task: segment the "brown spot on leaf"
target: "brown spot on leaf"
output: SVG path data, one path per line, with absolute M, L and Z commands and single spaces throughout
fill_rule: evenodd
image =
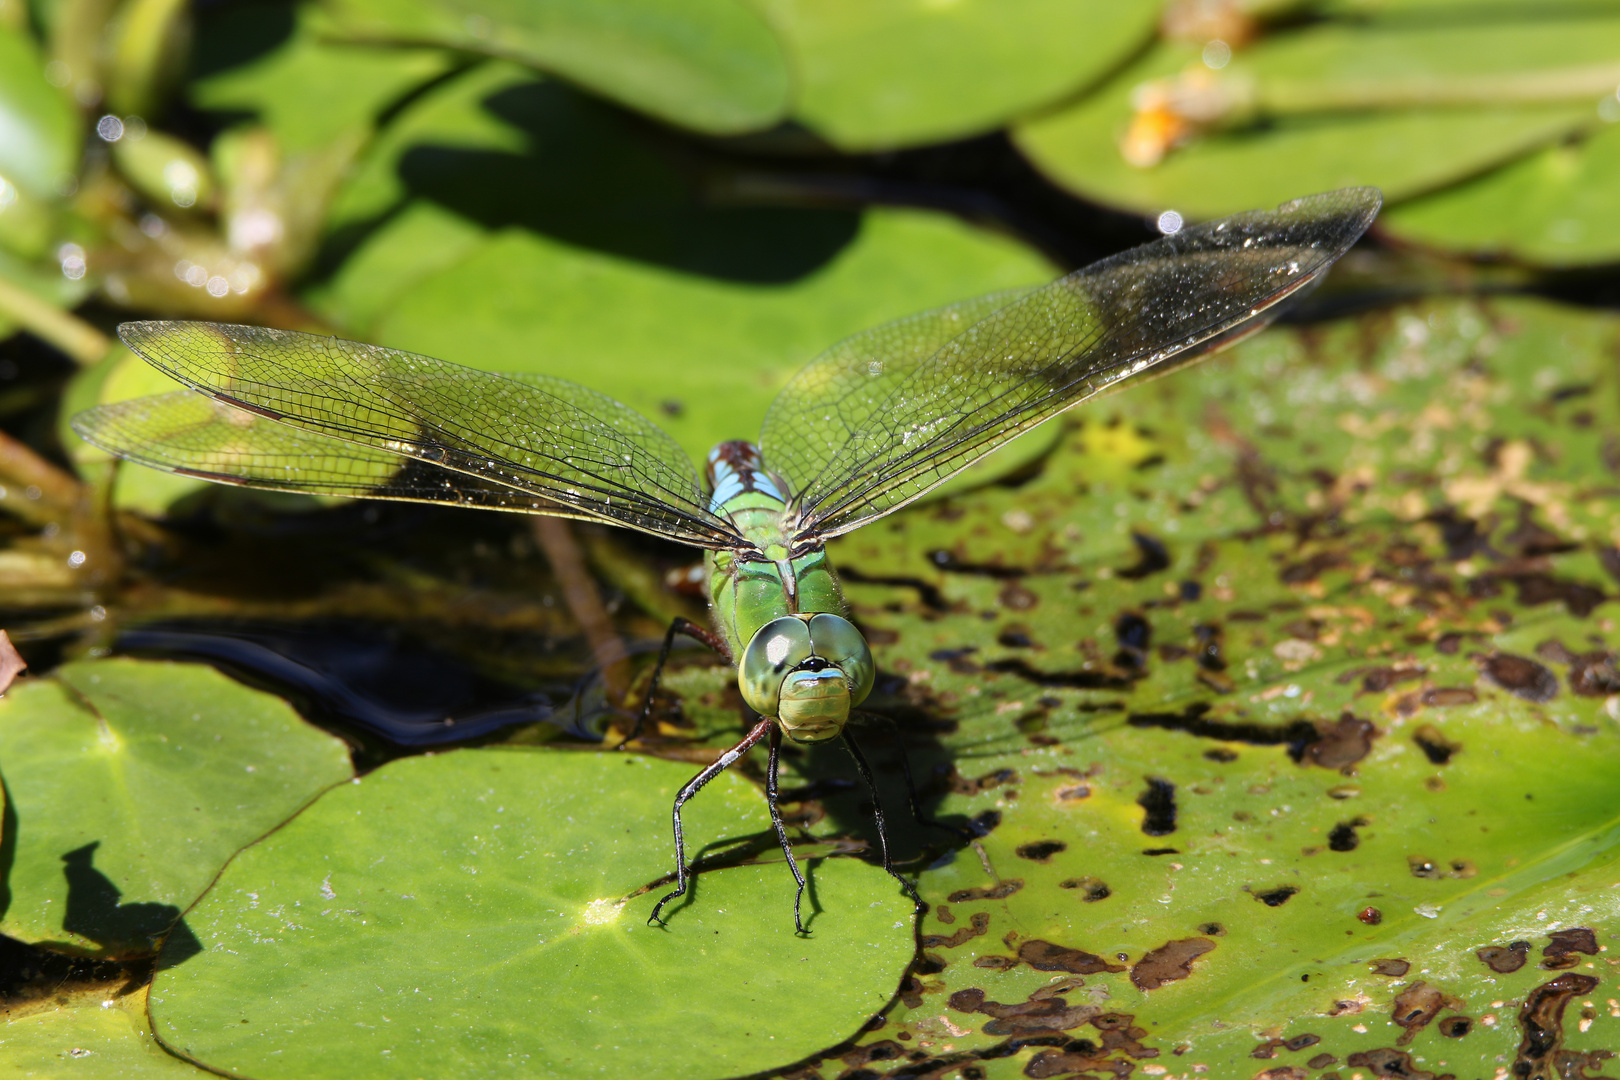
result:
M 1421 697 L 1422 705 L 1433 707 L 1444 707 L 1473 704 L 1477 702 L 1478 696 L 1474 689 L 1463 687 L 1436 687 L 1425 690 Z
M 1090 974 L 1100 972 L 1121 972 L 1125 970 L 1124 966 L 1110 962 L 1095 954 L 1059 945 L 1039 939 L 1032 939 L 1020 945 L 1018 949 L 1019 958 L 1037 970 L 1048 971 L 1060 971 L 1076 974 Z
M 1343 672 L 1334 679 L 1337 684 L 1345 684 L 1360 676 L 1362 683 L 1359 693 L 1380 693 L 1399 683 L 1419 679 L 1426 673 L 1426 669 L 1417 665 L 1407 666 L 1381 666 L 1357 668 Z
M 1147 788 L 1137 797 L 1136 803 L 1145 810 L 1141 828 L 1143 833 L 1150 836 L 1162 836 L 1172 834 L 1176 828 L 1175 784 L 1162 778 L 1146 777 Z
M 1025 885 L 1022 878 L 1008 878 L 992 886 L 972 888 L 952 892 L 948 896 L 949 902 L 956 903 L 984 900 L 997 900 L 1004 899 L 1018 892 Z M 975 919 L 981 917 L 976 915 Z
M 1397 1045 L 1406 1045 L 1445 1008 L 1459 1009 L 1464 1005 L 1462 1001 L 1421 981 L 1411 984 L 1398 994 L 1394 1000 L 1391 1016 L 1392 1022 L 1405 1029 L 1397 1041 Z
M 1366 1068 L 1371 1072 L 1372 1076 L 1392 1080 L 1438 1080 L 1436 1074 L 1418 1067 L 1410 1054 L 1391 1048 L 1380 1048 L 1372 1050 L 1352 1053 L 1346 1060 L 1347 1066 Z
M 998 597 L 999 602 L 1006 608 L 1016 611 L 1026 611 L 1036 607 L 1039 601 L 1038 595 L 1014 579 L 1004 587 Z
M 1013 957 L 997 955 L 985 955 L 974 958 L 973 966 L 984 969 L 999 970 L 1008 970 L 1018 965 L 1020 961 Z
M 1521 1007 L 1518 1019 L 1523 1033 L 1515 1061 L 1508 1071 L 1519 1080 L 1558 1080 L 1571 1075 L 1562 1069 L 1563 1015 L 1570 1000 L 1577 996 L 1591 993 L 1599 984 L 1596 978 L 1579 974 L 1563 974 L 1532 990 Z
M 1131 969 L 1131 981 L 1139 990 L 1150 991 L 1168 983 L 1188 978 L 1192 973 L 1192 965 L 1195 960 L 1216 948 L 1216 943 L 1205 936 L 1171 941 L 1145 954 Z
M 1435 725 L 1423 724 L 1413 733 L 1413 740 L 1424 753 L 1432 764 L 1443 766 L 1449 763 L 1453 755 L 1462 749 L 1461 744 L 1451 741 Z
M 1371 722 L 1345 711 L 1335 722 L 1318 721 L 1316 725 L 1320 738 L 1305 748 L 1304 758 L 1313 764 L 1330 769 L 1342 769 L 1362 760 L 1371 750 L 1372 742 L 1379 732 Z
M 1539 704 L 1551 700 L 1558 693 L 1558 679 L 1552 671 L 1538 662 L 1525 657 L 1504 653 L 1498 653 L 1475 658 L 1482 673 L 1490 681 L 1524 700 Z
M 1370 961 L 1370 969 L 1373 974 L 1391 977 L 1403 977 L 1410 971 L 1411 965 L 1407 960 L 1398 958 L 1390 959 L 1377 959 Z
M 1095 902 L 1105 899 L 1111 895 L 1111 888 L 1098 878 L 1088 877 L 1067 879 L 1059 883 L 1059 888 L 1084 890 L 1081 899 L 1086 902 Z
M 948 937 L 941 935 L 924 935 L 921 942 L 924 948 L 942 947 L 947 948 L 955 948 L 976 937 L 984 935 L 988 930 L 990 919 L 988 914 L 982 912 L 972 915 L 969 926 L 964 926 Z
M 1018 857 L 1042 863 L 1048 862 L 1052 856 L 1067 850 L 1067 843 L 1053 840 L 1035 842 L 1017 847 L 1014 852 Z
M 1495 972 L 1504 974 L 1516 971 L 1525 965 L 1529 942 L 1517 941 L 1504 948 L 1499 946 L 1488 946 L 1477 950 L 1476 956 Z
M 1281 886 L 1276 888 L 1253 894 L 1257 900 L 1269 907 L 1279 907 L 1300 891 L 1298 887 L 1292 886 Z
M 1309 1080 L 1310 1074 L 1306 1069 L 1296 1065 L 1281 1065 L 1266 1069 L 1256 1074 L 1253 1080 Z
M 1598 945 L 1594 931 L 1588 928 L 1577 927 L 1553 932 L 1548 935 L 1550 943 L 1543 948 L 1544 959 L 1540 967 L 1549 970 L 1560 970 L 1574 967 L 1579 962 L 1577 954 L 1597 955 Z
M 985 1014 L 993 1019 L 982 1028 L 989 1035 L 1029 1035 L 1033 1033 L 1066 1031 L 1078 1027 L 1097 1016 L 1101 1010 L 1096 1006 L 1088 1005 L 1071 1006 L 1051 988 L 1038 989 L 1023 1003 L 1007 1004 L 986 1000 L 984 990 L 974 988 L 953 993 L 948 1000 L 949 1007 L 958 1011 Z
M 1336 852 L 1346 852 L 1354 850 L 1359 846 L 1360 839 L 1355 830 L 1368 824 L 1367 818 L 1358 816 L 1349 821 L 1336 824 L 1329 834 L 1328 841 L 1329 850 Z
M 1328 1053 L 1322 1053 L 1312 1057 L 1306 1062 L 1309 1068 L 1318 1070 L 1324 1069 L 1337 1062 L 1337 1058 L 1333 1055 Z
M 1472 1021 L 1469 1017 L 1461 1016 L 1451 1016 L 1440 1021 L 1436 1028 L 1442 1036 L 1450 1038 L 1459 1038 L 1467 1035 L 1472 1029 Z
M 1021 624 L 1013 623 L 1006 626 L 998 633 L 997 638 L 998 643 L 1008 648 L 1032 648 L 1035 643 L 1028 628 Z

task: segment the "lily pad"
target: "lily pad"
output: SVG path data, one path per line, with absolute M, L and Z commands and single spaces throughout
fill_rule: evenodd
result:
M 411 88 L 447 73 L 457 61 L 447 50 L 428 47 L 381 48 L 333 42 L 320 37 L 317 10 L 312 4 L 246 3 L 204 10 L 196 56 L 208 69 L 194 74 L 187 89 L 192 102 L 203 109 L 254 114 L 275 134 L 282 150 L 294 153 L 321 148 L 356 127 L 369 128 L 380 111 Z
M 770 127 L 785 113 L 790 79 L 781 47 L 759 15 L 738 0 L 646 0 L 601 5 L 587 0 L 337 0 L 327 5 L 338 32 L 358 41 L 425 43 L 508 58 L 563 77 L 609 99 L 665 121 L 708 134 L 734 134 Z
M 1049 178 L 1076 194 L 1115 206 L 1156 214 L 1169 206 L 1195 218 L 1214 217 L 1310 191 L 1356 184 L 1377 185 L 1391 204 L 1500 166 L 1598 121 L 1593 105 L 1605 91 L 1594 86 L 1590 93 L 1510 92 L 1509 88 L 1598 70 L 1614 56 L 1620 25 L 1612 17 L 1482 20 L 1460 5 L 1442 11 L 1396 12 L 1354 25 L 1326 22 L 1275 34 L 1212 71 L 1196 45 L 1164 42 L 1098 91 L 1070 107 L 1016 127 L 1015 143 Z M 1228 127 L 1197 135 L 1145 168 L 1129 164 L 1119 148 L 1133 114 L 1133 96 L 1145 82 L 1179 76 L 1207 85 L 1206 92 L 1245 102 L 1228 119 Z
M 1380 228 L 1405 241 L 1432 247 L 1514 259 L 1558 268 L 1620 261 L 1620 213 L 1609 189 L 1620 163 L 1620 124 L 1607 122 L 1587 139 L 1550 147 L 1481 177 L 1397 206 L 1381 217 Z M 1620 120 L 1620 98 L 1605 99 L 1610 121 Z
M 306 725 L 281 699 L 241 686 L 208 666 L 113 659 L 66 664 L 44 679 L 22 681 L 0 701 L 0 764 L 11 814 L 5 843 L 11 854 L 0 931 L 25 941 L 83 955 L 124 956 L 149 952 L 235 851 L 285 820 L 320 790 L 353 774 L 343 742 Z M 196 946 L 179 927 L 169 936 L 174 950 Z
M 194 1066 L 167 1053 L 155 1042 L 145 1015 L 147 996 L 145 988 L 119 997 L 113 989 L 101 988 L 94 992 L 75 994 L 41 1008 L 13 1010 L 0 1023 L 0 1050 L 12 1075 L 21 1079 L 73 1077 L 77 1080 L 169 1080 L 206 1075 Z
M 192 958 L 161 957 L 150 1010 L 163 1044 L 211 1068 L 260 1078 L 454 1075 L 506 1067 L 534 1076 L 737 1075 L 779 1066 L 852 1035 L 886 1003 L 913 953 L 911 903 L 882 870 L 852 859 L 824 859 L 808 865 L 818 909 L 807 938 L 794 934 L 791 878 L 781 864 L 735 866 L 699 875 L 690 900 L 667 908 L 664 928 L 646 924 L 671 858 L 666 828 L 670 801 L 693 767 L 626 755 L 488 749 L 401 760 L 328 793 L 291 823 L 239 855 L 186 918 L 203 950 Z M 726 773 L 687 806 L 687 837 L 700 845 L 769 833 L 760 794 Z
M 1039 475 L 1016 490 L 987 488 L 839 540 L 834 562 L 858 570 L 846 591 L 887 675 L 888 707 L 930 717 L 953 771 L 934 797 L 945 818 L 975 818 L 988 835 L 924 872 L 923 960 L 884 1025 L 836 1060 L 881 1075 L 904 1049 L 903 1076 L 972 1065 L 987 1075 L 1063 1076 L 1151 1061 L 1213 1076 L 1248 1076 L 1330 1055 L 1339 1066 L 1487 1074 L 1525 1054 L 1523 1001 L 1570 1005 L 1543 1047 L 1546 1060 L 1613 1047 L 1617 1028 L 1577 1004 L 1612 992 L 1613 968 L 1596 950 L 1620 943 L 1620 823 L 1611 784 L 1620 762 L 1620 645 L 1612 620 L 1620 508 L 1609 494 L 1603 442 L 1620 420 L 1612 362 L 1620 321 L 1532 301 L 1434 303 L 1305 331 L 1273 331 L 1219 359 L 1087 410 Z
M 1115 68 L 1150 39 L 1162 5 L 1152 2 L 1034 0 L 1013 4 L 981 0 L 943 4 L 902 0 L 826 3 L 799 0 L 764 0 L 762 6 L 789 49 L 799 83 L 793 115 L 843 151 L 860 151 L 898 147 L 973 135 L 998 128 L 1010 119 L 1086 87 Z

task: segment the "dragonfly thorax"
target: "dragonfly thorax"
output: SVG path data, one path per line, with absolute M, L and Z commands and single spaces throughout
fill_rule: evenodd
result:
M 875 679 L 875 665 L 865 638 L 847 619 L 828 613 L 788 615 L 775 619 L 760 628 L 742 655 L 738 671 L 739 686 L 748 705 L 762 715 L 776 718 L 786 735 L 798 742 L 815 742 L 835 738 L 843 729 L 851 710 L 867 698 Z

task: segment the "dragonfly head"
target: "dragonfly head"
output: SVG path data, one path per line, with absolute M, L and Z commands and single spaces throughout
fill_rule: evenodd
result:
M 757 631 L 744 652 L 739 669 L 739 687 L 747 703 L 761 715 L 775 717 L 788 737 L 800 742 L 819 742 L 838 736 L 853 709 L 867 697 L 875 679 L 875 666 L 865 639 L 850 621 L 834 614 L 789 615 L 771 621 Z

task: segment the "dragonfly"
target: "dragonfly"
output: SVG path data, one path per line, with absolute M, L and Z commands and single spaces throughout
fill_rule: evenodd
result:
M 432 503 L 583 519 L 623 526 L 703 549 L 713 631 L 681 618 L 669 626 L 640 717 L 644 721 L 675 636 L 695 637 L 732 662 L 751 719 L 746 734 L 681 789 L 674 800 L 675 887 L 653 907 L 650 923 L 690 885 L 681 807 L 761 741 L 767 743 L 766 795 L 772 826 L 796 883 L 795 928 L 806 886 L 778 807 L 778 764 L 784 738 L 803 745 L 842 739 L 873 797 L 882 864 L 922 911 L 916 889 L 893 866 L 870 768 L 847 727 L 876 681 L 876 663 L 843 598 L 825 545 L 910 504 L 999 446 L 1086 400 L 1178 369 L 1267 326 L 1283 302 L 1313 285 L 1371 224 L 1382 202 L 1374 188 L 1347 188 L 1184 228 L 1039 286 L 965 300 L 870 329 L 833 346 L 792 377 L 767 411 L 757 442 L 727 441 L 711 450 L 702 476 L 672 437 L 625 405 L 574 382 L 543 375 L 493 374 L 402 351 L 299 332 L 196 322 L 132 322 L 118 328 L 125 345 L 190 389 L 99 406 L 71 421 L 80 437 L 126 460 L 189 477 L 262 489 Z

